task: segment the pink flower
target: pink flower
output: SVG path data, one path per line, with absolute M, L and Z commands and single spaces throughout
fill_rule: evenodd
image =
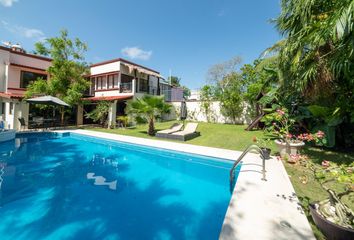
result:
M 326 168 L 330 166 L 330 162 L 327 160 L 323 160 L 321 164 L 324 168 Z
M 289 133 L 285 135 L 286 137 L 286 138 L 290 139 L 294 136 L 293 135 Z
M 317 137 L 321 139 L 322 138 L 325 136 L 325 133 L 319 130 L 316 134 Z
M 274 126 L 276 126 L 276 123 L 274 122 L 271 124 Z

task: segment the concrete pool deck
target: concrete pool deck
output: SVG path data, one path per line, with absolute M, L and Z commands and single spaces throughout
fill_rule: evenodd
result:
M 289 240 L 296 239 L 315 239 L 312 230 L 295 194 L 295 192 L 283 164 L 274 157 L 266 161 L 266 175 L 267 181 L 261 180 L 262 176 L 261 170 L 262 166 L 261 159 L 258 154 L 250 153 L 243 160 L 243 164 L 235 187 L 230 202 L 223 224 L 219 239 L 225 240 L 238 239 L 242 240 L 257 239 L 267 240 L 268 239 L 285 239 Z M 221 158 L 236 160 L 242 152 L 236 151 L 167 141 L 147 139 L 122 135 L 84 130 L 60 130 L 55 132 L 70 132 L 90 136 L 160 148 Z

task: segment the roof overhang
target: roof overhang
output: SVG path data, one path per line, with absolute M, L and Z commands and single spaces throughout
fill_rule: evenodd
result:
M 2 92 L 0 92 L 0 97 L 11 99 L 20 99 L 24 98 L 24 94 L 18 93 L 14 93 L 6 92 L 8 93 Z
M 127 95 L 125 96 L 106 96 L 92 97 L 84 98 L 81 100 L 92 101 L 106 101 L 123 100 L 127 100 L 133 98 L 133 95 Z

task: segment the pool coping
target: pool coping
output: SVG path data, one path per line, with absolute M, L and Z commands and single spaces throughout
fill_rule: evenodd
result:
M 267 181 L 262 181 L 261 168 L 261 161 L 258 154 L 250 153 L 243 159 L 242 167 L 235 187 L 232 194 L 222 227 L 219 239 L 223 240 L 240 239 L 238 240 L 259 239 L 315 239 L 308 221 L 300 205 L 288 175 L 282 162 L 273 157 L 266 161 L 266 175 Z M 226 159 L 234 161 L 241 155 L 240 151 L 231 150 L 209 147 L 159 140 L 141 138 L 109 133 L 77 129 L 71 130 L 60 130 L 54 131 L 60 133 L 69 132 L 94 137 L 130 143 L 176 151 Z

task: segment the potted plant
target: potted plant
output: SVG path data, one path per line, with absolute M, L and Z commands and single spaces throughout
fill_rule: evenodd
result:
M 262 151 L 263 155 L 265 158 L 266 159 L 270 159 L 270 157 L 271 149 L 267 147 L 270 141 L 270 139 L 268 138 L 264 139 L 262 138 L 258 138 L 254 136 L 253 138 L 253 142 L 257 144 Z
M 266 131 L 267 131 L 276 137 L 275 142 L 279 150 L 280 155 L 283 159 L 285 157 L 290 158 L 299 154 L 299 150 L 304 146 L 305 146 L 305 142 L 315 141 L 316 143 L 321 145 L 321 142 L 324 138 L 324 134 L 322 131 L 318 131 L 316 134 L 306 133 L 302 133 L 298 135 L 290 133 L 295 124 L 295 120 L 290 117 L 286 108 L 279 108 L 273 113 L 266 115 L 263 120 L 267 126 Z
M 340 166 L 325 160 L 322 163 L 322 168 L 306 160 L 306 165 L 313 171 L 314 177 L 320 184 L 323 189 L 328 192 L 328 198 L 318 202 L 311 203 L 309 207 L 312 218 L 317 226 L 326 236 L 329 239 L 343 240 L 354 239 L 354 212 L 347 206 L 341 200 L 343 196 L 350 194 L 354 192 L 354 163 L 348 166 L 344 165 Z M 333 181 L 337 181 L 345 184 L 346 188 L 344 192 L 337 194 L 334 190 L 327 186 L 327 184 Z

